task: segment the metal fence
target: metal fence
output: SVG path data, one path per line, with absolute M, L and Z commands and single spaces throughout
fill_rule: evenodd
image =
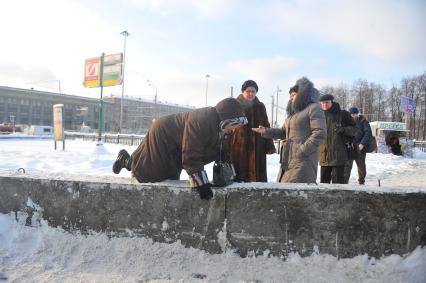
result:
M 134 145 L 139 145 L 142 140 L 145 136 L 143 135 L 139 135 L 117 134 L 103 134 L 102 137 L 102 141 L 105 143 L 111 143 L 127 145 L 133 146 Z M 78 139 L 86 141 L 97 141 L 98 139 L 98 134 L 92 133 L 81 133 L 69 132 L 65 132 L 65 139 L 72 140 L 74 140 Z
M 104 143 L 111 143 L 135 146 L 139 145 L 145 136 L 146 135 L 139 135 L 117 134 L 105 134 L 101 136 Z M 94 133 L 85 133 L 65 132 L 65 139 L 74 140 L 79 139 L 87 141 L 97 141 L 98 135 Z M 419 149 L 424 152 L 426 152 L 426 141 L 414 141 L 414 147 Z M 276 146 L 277 153 L 280 153 L 280 140 L 274 140 L 275 148 Z
M 139 145 L 145 136 L 146 135 L 140 135 L 118 134 L 102 134 L 102 141 L 105 143 L 111 143 L 127 145 Z M 65 139 L 71 140 L 98 141 L 98 134 L 94 133 L 89 133 L 69 132 L 65 131 Z M 279 155 L 281 147 L 281 140 L 274 140 L 274 144 L 277 152 Z
M 415 141 L 414 143 L 414 147 L 419 149 L 424 152 L 426 152 L 426 141 Z

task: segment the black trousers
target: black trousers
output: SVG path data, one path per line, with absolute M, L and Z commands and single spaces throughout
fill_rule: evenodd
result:
M 320 174 L 321 172 L 320 181 L 322 183 L 327 183 L 340 184 L 344 184 L 345 179 L 344 181 L 345 174 L 344 176 L 345 169 L 345 165 L 340 165 L 342 166 L 321 166 L 321 169 Z
M 360 152 L 358 157 L 355 161 L 357 165 L 358 171 L 358 183 L 362 185 L 365 183 L 366 171 L 366 154 L 367 154 L 364 150 Z M 345 167 L 345 176 L 344 181 L 345 179 L 345 184 L 348 184 L 351 173 L 353 162 L 354 161 L 350 160 L 346 162 Z

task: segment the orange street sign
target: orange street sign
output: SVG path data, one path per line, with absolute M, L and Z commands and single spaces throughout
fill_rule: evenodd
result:
M 86 87 L 99 87 L 100 85 L 100 57 L 96 57 L 94 58 L 90 58 L 85 60 L 85 67 L 84 80 L 83 85 Z

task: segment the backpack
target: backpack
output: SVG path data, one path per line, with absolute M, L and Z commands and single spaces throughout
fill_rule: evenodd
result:
M 369 144 L 367 148 L 367 153 L 377 152 L 377 142 L 375 136 L 371 136 Z

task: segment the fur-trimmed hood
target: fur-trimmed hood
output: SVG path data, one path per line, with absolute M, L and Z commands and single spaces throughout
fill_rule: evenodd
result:
M 363 115 L 359 115 L 358 118 L 360 122 L 366 121 L 367 120 L 365 116 Z
M 296 81 L 296 84 L 298 87 L 297 97 L 294 105 L 290 99 L 288 103 L 286 111 L 288 116 L 292 115 L 306 108 L 309 104 L 318 102 L 320 94 L 318 90 L 315 88 L 313 83 L 306 77 L 303 77 Z

